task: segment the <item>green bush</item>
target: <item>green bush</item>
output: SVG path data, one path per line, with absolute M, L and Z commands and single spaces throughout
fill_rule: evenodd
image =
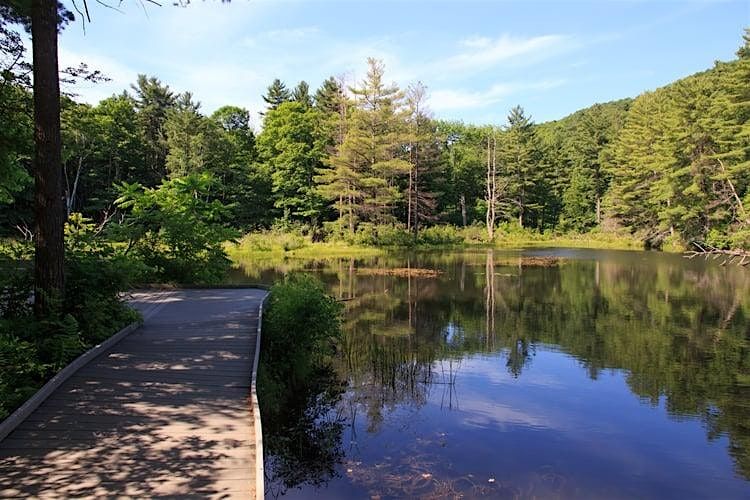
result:
M 308 245 L 309 239 L 302 234 L 300 229 L 288 231 L 275 227 L 270 230 L 245 234 L 239 242 L 239 245 L 242 250 L 251 252 L 256 251 L 266 252 L 271 251 L 290 251 L 303 248 Z
M 133 277 L 143 272 L 142 268 L 96 237 L 93 226 L 78 214 L 74 214 L 66 226 L 65 234 L 66 250 L 66 292 L 63 300 L 52 298 L 52 311 L 45 317 L 37 320 L 32 311 L 33 286 L 32 249 L 30 244 L 20 243 L 3 247 L 0 253 L 0 368 L 0 419 L 4 418 L 22 403 L 58 371 L 87 349 L 111 335 L 129 323 L 138 319 L 139 315 L 122 302 L 120 294 L 130 287 Z
M 214 178 L 206 173 L 164 181 L 158 188 L 148 189 L 139 184 L 124 184 L 120 186 L 120 196 L 117 203 L 120 208 L 127 211 L 125 220 L 111 233 L 127 241 L 126 253 L 131 253 L 151 269 L 156 280 L 166 282 L 189 283 L 217 283 L 226 275 L 231 263 L 224 249 L 224 242 L 236 238 L 238 234 L 224 224 L 229 214 L 228 207 L 217 200 L 210 201 L 209 197 L 215 182 Z
M 65 231 L 66 243 L 66 292 L 63 310 L 76 319 L 84 344 L 89 346 L 109 337 L 113 332 L 137 318 L 137 314 L 122 302 L 121 293 L 131 288 L 134 282 L 143 280 L 149 271 L 142 263 L 126 255 L 95 235 L 93 225 L 78 214 L 73 214 L 66 225 Z
M 465 243 L 470 244 L 482 244 L 487 243 L 487 234 L 486 225 L 476 222 L 460 229 L 461 234 Z
M 340 337 L 343 305 L 327 294 L 321 282 L 309 276 L 301 275 L 294 275 L 272 287 L 265 309 L 263 321 L 263 355 L 272 361 L 275 368 L 285 371 L 291 366 L 295 371 L 307 365 L 311 357 L 318 357 L 329 354 L 335 340 Z
M 437 225 L 423 229 L 419 232 L 418 241 L 419 245 L 454 245 L 464 243 L 464 235 L 460 229 L 451 225 Z
M 264 434 L 264 452 L 274 465 L 269 471 L 288 488 L 294 488 L 306 482 L 319 485 L 321 478 L 333 474 L 335 465 L 344 457 L 341 442 L 343 424 L 337 419 L 325 419 L 335 407 L 343 392 L 346 383 L 339 379 L 330 362 L 336 343 L 341 337 L 342 305 L 328 295 L 320 282 L 308 276 L 296 276 L 277 284 L 272 288 L 264 314 L 258 387 Z
M 738 229 L 730 236 L 729 243 L 732 248 L 737 249 L 750 250 L 750 229 L 744 228 L 746 229 Z
M 413 246 L 415 242 L 413 235 L 409 233 L 403 224 L 386 224 L 378 225 L 370 223 L 360 223 L 353 236 L 349 236 L 347 242 L 351 244 L 367 246 L 386 247 L 406 247 Z

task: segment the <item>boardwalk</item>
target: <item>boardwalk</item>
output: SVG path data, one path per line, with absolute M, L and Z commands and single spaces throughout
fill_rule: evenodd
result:
M 0 497 L 128 496 L 141 498 L 164 495 L 252 498 L 255 493 L 255 438 L 249 394 L 259 306 L 265 292 L 253 289 L 217 289 L 209 290 L 185 290 L 134 295 L 134 305 L 144 313 L 145 325 L 76 373 L 0 444 Z

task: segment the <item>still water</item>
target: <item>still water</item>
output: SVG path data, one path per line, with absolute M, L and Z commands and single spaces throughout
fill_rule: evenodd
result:
M 266 432 L 266 497 L 343 499 L 360 498 L 750 498 L 750 268 L 729 267 L 658 253 L 554 249 L 520 251 L 433 252 L 358 259 L 259 261 L 241 263 L 234 276 L 235 281 L 272 282 L 284 274 L 302 271 L 317 275 L 346 306 L 345 336 L 327 374 L 311 381 L 306 394 L 287 410 L 286 432 Z

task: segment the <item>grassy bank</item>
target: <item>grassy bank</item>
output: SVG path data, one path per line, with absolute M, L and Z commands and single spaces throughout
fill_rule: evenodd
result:
M 643 243 L 630 235 L 600 232 L 559 234 L 545 233 L 510 226 L 499 230 L 493 241 L 487 240 L 484 228 L 480 226 L 461 228 L 450 226 L 436 226 L 426 229 L 416 238 L 399 226 L 370 226 L 350 236 L 328 235 L 326 241 L 313 241 L 312 237 L 297 229 L 264 231 L 246 234 L 238 243 L 228 243 L 225 248 L 234 261 L 250 258 L 298 258 L 302 259 L 328 257 L 365 257 L 378 255 L 395 250 L 497 248 L 512 249 L 534 247 L 556 247 L 637 250 L 643 249 Z

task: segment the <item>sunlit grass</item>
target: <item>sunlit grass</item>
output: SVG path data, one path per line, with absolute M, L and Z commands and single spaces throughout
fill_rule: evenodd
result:
M 457 234 L 461 234 L 464 238 L 453 243 L 440 245 L 419 243 L 409 247 L 373 246 L 352 244 L 343 241 L 313 242 L 308 237 L 295 233 L 287 233 L 276 231 L 267 231 L 247 234 L 236 243 L 228 243 L 224 246 L 228 254 L 235 262 L 250 259 L 256 260 L 271 259 L 321 259 L 341 257 L 368 257 L 381 255 L 396 250 L 454 250 L 478 248 L 508 248 L 555 247 L 636 250 L 644 249 L 642 242 L 631 236 L 622 234 L 595 232 L 580 234 L 567 234 L 563 235 L 543 234 L 528 230 L 508 232 L 499 231 L 493 243 L 482 239 L 477 228 L 456 229 Z

